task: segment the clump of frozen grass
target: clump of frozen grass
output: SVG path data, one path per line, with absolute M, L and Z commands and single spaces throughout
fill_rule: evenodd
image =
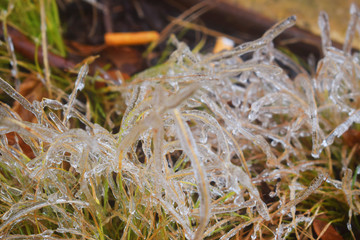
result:
M 87 120 L 75 107 L 76 92 L 83 88 L 83 80 L 87 72 L 86 65 L 81 69 L 68 105 L 49 99 L 30 103 L 1 78 L 0 87 L 37 117 L 38 123 L 23 122 L 7 105 L 0 105 L 1 161 L 0 170 L 2 181 L 0 194 L 2 215 L 0 228 L 1 238 L 20 239 L 26 234 L 35 238 L 62 239 L 75 238 L 98 239 L 182 239 L 201 239 L 210 235 L 228 239 L 234 235 L 282 239 L 295 231 L 296 237 L 300 239 L 299 224 L 303 224 L 302 230 L 308 228 L 316 214 L 298 207 L 326 181 L 346 196 L 351 221 L 352 212 L 360 213 L 358 198 L 359 184 L 350 180 L 359 173 L 353 173 L 346 161 L 342 161 L 343 175 L 341 181 L 333 178 L 332 145 L 353 123 L 360 123 L 359 104 L 360 59 L 358 52 L 351 53 L 352 38 L 359 26 L 359 11 L 354 5 L 351 9 L 352 16 L 343 50 L 332 48 L 329 36 L 329 24 L 325 13 L 321 13 L 319 21 L 322 31 L 324 57 L 319 63 L 314 77 L 272 45 L 273 39 L 295 23 L 295 17 L 290 17 L 271 28 L 258 40 L 242 44 L 229 51 L 206 55 L 195 54 L 183 43 L 172 39 L 177 49 L 165 64 L 138 74 L 131 83 L 121 88 L 128 108 L 123 115 L 119 133 L 113 134 L 102 127 Z M 76 118 L 85 124 L 86 129 L 71 129 L 69 123 L 70 118 Z M 31 159 L 22 151 L 21 140 L 30 147 L 35 157 Z M 10 144 L 6 135 L 16 132 L 15 143 Z M 311 171 L 311 179 L 303 177 Z

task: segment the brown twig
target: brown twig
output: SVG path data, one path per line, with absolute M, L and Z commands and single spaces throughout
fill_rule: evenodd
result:
M 38 60 L 39 64 L 44 65 L 43 58 L 43 54 L 40 46 L 37 48 L 36 47 L 35 44 L 19 31 L 12 27 L 8 25 L 8 34 L 12 39 L 15 51 L 19 54 L 30 60 L 35 60 L 36 52 L 36 48 L 37 52 Z M 69 69 L 74 67 L 75 63 L 60 56 L 49 52 L 48 55 L 49 65 L 52 67 L 56 67 L 62 69 Z M 0 35 L 3 35 L 3 30 L 4 29 L 0 28 Z

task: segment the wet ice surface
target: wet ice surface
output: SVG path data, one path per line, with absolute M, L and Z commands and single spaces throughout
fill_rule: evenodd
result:
M 224 233 L 221 239 L 228 239 L 246 227 L 252 225 L 254 230 L 250 238 L 255 239 L 261 234 L 262 224 L 281 217 L 284 222 L 273 228 L 274 238 L 282 239 L 289 235 L 299 223 L 309 223 L 313 219 L 303 214 L 295 215 L 297 205 L 317 191 L 325 181 L 344 191 L 349 205 L 353 211 L 359 211 L 352 202 L 351 169 L 345 169 L 342 181 L 331 179 L 329 175 L 318 171 L 321 160 L 328 158 L 324 150 L 330 146 L 354 123 L 360 123 L 360 111 L 358 106 L 360 69 L 358 53 L 350 54 L 351 41 L 355 31 L 359 28 L 359 10 L 353 6 L 346 41 L 343 50 L 331 47 L 327 14 L 321 13 L 319 18 L 324 56 L 318 64 L 316 75 L 311 76 L 298 64 L 274 48 L 272 40 L 295 23 L 295 17 L 291 17 L 275 25 L 259 39 L 216 54 L 203 55 L 195 54 L 183 43 L 172 39 L 177 49 L 166 63 L 159 67 L 140 73 L 123 94 L 127 105 L 118 134 L 112 134 L 102 127 L 87 120 L 75 107 L 75 94 L 83 89 L 88 66 L 81 68 L 72 93 L 66 105 L 48 98 L 32 104 L 15 91 L 8 83 L 1 79 L 0 85 L 3 90 L 36 116 L 41 124 L 23 122 L 5 106 L 0 105 L 1 126 L 0 133 L 16 132 L 33 150 L 36 158 L 28 159 L 15 151 L 9 152 L 6 137 L 1 139 L 1 160 L 7 166 L 21 170 L 32 181 L 38 184 L 47 193 L 25 194 L 23 189 L 16 189 L 23 197 L 3 215 L 0 232 L 26 219 L 28 214 L 36 210 L 49 209 L 59 215 L 77 220 L 60 222 L 57 228 L 44 231 L 42 235 L 51 236 L 55 231 L 93 238 L 97 238 L 96 230 L 83 233 L 84 216 L 78 211 L 70 212 L 58 207 L 68 205 L 73 209 L 91 208 L 104 223 L 111 222 L 114 214 L 125 222 L 124 233 L 130 230 L 140 238 L 144 237 L 134 224 L 143 214 L 140 209 L 149 205 L 161 207 L 169 219 L 169 223 L 175 223 L 183 231 L 172 231 L 180 239 L 183 233 L 188 239 L 201 239 L 234 220 L 232 213 L 247 213 L 248 217 L 237 219 L 237 226 Z M 272 189 L 269 195 L 280 204 L 272 209 L 261 194 L 260 182 L 266 182 Z M 102 202 L 108 191 L 112 192 L 117 211 L 105 212 Z M 297 181 L 301 173 L 310 170 L 319 172 L 310 184 L 303 184 Z M 77 118 L 86 125 L 86 129 L 69 129 L 70 118 Z M 6 202 L 13 201 L 7 191 L 1 191 L 0 197 Z M 296 73 L 292 79 L 280 66 L 286 66 Z M 137 190 L 143 195 L 141 201 L 134 201 Z M 292 178 L 290 185 L 280 182 L 282 178 Z M 240 57 L 250 52 L 252 57 L 245 61 Z M 256 163 L 262 166 L 260 175 L 255 168 Z M 148 226 L 153 226 L 154 219 L 146 219 Z M 290 190 L 290 197 L 284 193 L 284 188 Z M 312 163 L 312 158 L 320 159 L 319 163 Z M 55 115 L 54 111 L 62 111 L 62 116 Z M 69 168 L 64 172 L 64 163 L 69 164 Z M 44 113 L 45 107 L 51 110 Z M 14 161 L 15 156 L 21 160 Z M 106 186 L 101 182 L 106 180 Z

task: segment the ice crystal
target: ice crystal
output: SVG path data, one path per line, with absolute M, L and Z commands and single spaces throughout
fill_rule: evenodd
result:
M 85 224 L 84 215 L 79 209 L 89 209 L 96 214 L 91 217 L 105 224 L 116 218 L 125 223 L 122 231 L 124 240 L 130 230 L 139 238 L 145 238 L 146 231 L 139 230 L 135 224 L 138 219 L 143 219 L 145 226 L 153 231 L 157 219 L 144 216 L 145 209 L 154 209 L 160 218 L 164 213 L 174 238 L 200 239 L 213 234 L 234 220 L 237 224 L 220 238 L 229 239 L 247 226 L 255 226 L 250 238 L 255 239 L 264 229 L 260 226 L 276 218 L 285 219 L 273 231 L 275 239 L 284 239 L 301 222 L 310 222 L 311 218 L 300 214 L 296 216 L 296 207 L 320 188 L 325 181 L 342 190 L 352 211 L 360 212 L 352 198 L 354 192 L 351 188 L 351 169 L 345 169 L 342 182 L 321 171 L 314 166 L 327 156 L 323 152 L 354 123 L 360 123 L 360 112 L 356 101 L 350 100 L 359 97 L 360 64 L 357 53 L 351 54 L 351 43 L 359 22 L 359 10 L 353 5 L 345 44 L 342 50 L 331 46 L 328 19 L 326 13 L 321 13 L 319 19 L 324 57 L 318 64 L 316 75 L 311 75 L 301 66 L 275 48 L 272 43 L 273 39 L 295 23 L 295 16 L 290 17 L 272 27 L 259 39 L 216 54 L 203 55 L 191 52 L 188 46 L 174 38 L 172 40 L 177 49 L 163 65 L 148 70 L 135 76 L 133 82 L 120 87 L 128 109 L 123 113 L 120 131 L 116 135 L 91 122 L 77 110 L 76 94 L 83 89 L 88 69 L 86 65 L 81 68 L 73 91 L 67 98 L 68 104 L 45 98 L 40 102 L 31 103 L 22 96 L 5 80 L 0 79 L 0 88 L 37 117 L 38 123 L 24 122 L 4 104 L 0 105 L 1 141 L 0 158 L 3 163 L 2 168 L 15 168 L 23 174 L 12 173 L 17 181 L 36 185 L 35 192 L 30 192 L 5 184 L 1 186 L 0 198 L 12 206 L 2 216 L 1 237 L 9 237 L 13 226 L 29 220 L 32 212 L 55 213 L 72 221 L 61 220 L 55 228 L 45 230 L 35 237 L 53 238 L 58 233 L 93 239 L 99 237 L 99 230 Z M 11 146 L 4 135 L 14 132 L 32 149 L 35 156 L 29 159 L 18 143 Z M 260 183 L 273 185 L 269 197 L 280 200 L 278 208 L 271 208 L 261 194 Z M 309 184 L 302 184 L 298 179 L 302 172 L 309 170 L 318 171 L 317 177 Z M 69 120 L 74 117 L 86 125 L 85 129 L 70 128 Z M 236 219 L 232 212 L 247 213 L 246 217 Z M 289 75 L 282 69 L 284 65 L 296 74 Z M 291 178 L 291 183 L 273 182 L 285 178 Z M 308 138 L 312 144 L 312 150 L 307 152 Z M 307 162 L 311 158 L 321 158 L 319 162 Z M 283 194 L 284 187 L 290 191 L 289 197 Z M 330 112 L 337 117 L 326 119 Z M 12 200 L 10 192 L 19 197 Z M 256 171 L 258 163 L 263 167 Z M 110 193 L 113 198 L 108 204 Z

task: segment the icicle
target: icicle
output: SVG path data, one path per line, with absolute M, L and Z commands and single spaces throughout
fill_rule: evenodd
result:
M 311 154 L 314 158 L 318 158 L 320 154 L 320 140 L 321 142 L 320 135 L 320 130 L 318 118 L 318 114 L 316 101 L 315 96 L 315 92 L 309 78 L 303 75 L 299 75 L 299 77 L 295 80 L 300 81 L 300 82 L 305 92 L 307 98 L 308 108 L 307 113 L 311 127 L 312 141 L 312 150 Z
M 349 54 L 351 53 L 352 43 L 355 33 L 356 29 L 356 25 L 360 17 L 360 12 L 358 8 L 355 3 L 352 3 L 350 9 L 350 20 L 348 26 L 344 43 L 343 47 L 343 51 L 347 54 Z
M 260 229 L 260 225 L 258 221 L 256 224 L 255 222 L 255 226 L 253 234 L 251 235 L 251 239 L 253 240 L 257 239 L 257 233 L 258 233 Z
M 288 28 L 289 28 L 295 25 L 296 21 L 296 17 L 297 16 L 293 15 L 277 23 L 264 33 L 263 38 L 267 39 L 272 40 Z
M 74 103 L 76 96 L 77 92 L 82 90 L 83 89 L 85 85 L 84 82 L 84 78 L 85 78 L 87 74 L 89 69 L 87 64 L 86 64 L 82 66 L 79 72 L 77 79 L 75 83 L 75 86 L 72 93 L 71 93 L 69 101 L 67 105 L 67 108 L 64 114 L 63 124 L 64 124 L 65 126 L 68 121 L 70 116 L 69 113 L 70 113 Z
M 15 86 L 16 90 L 19 90 L 20 84 L 21 83 L 18 77 L 18 65 L 15 52 L 14 46 L 12 40 L 10 36 L 7 36 L 7 41 L 6 41 L 8 46 L 8 50 L 10 54 L 11 58 L 10 65 L 11 63 L 12 68 L 11 73 L 15 80 Z
M 319 15 L 318 21 L 318 25 L 319 25 L 321 31 L 322 49 L 324 56 L 327 52 L 327 48 L 332 46 L 330 35 L 330 26 L 328 16 L 326 12 L 322 11 L 321 11 Z

